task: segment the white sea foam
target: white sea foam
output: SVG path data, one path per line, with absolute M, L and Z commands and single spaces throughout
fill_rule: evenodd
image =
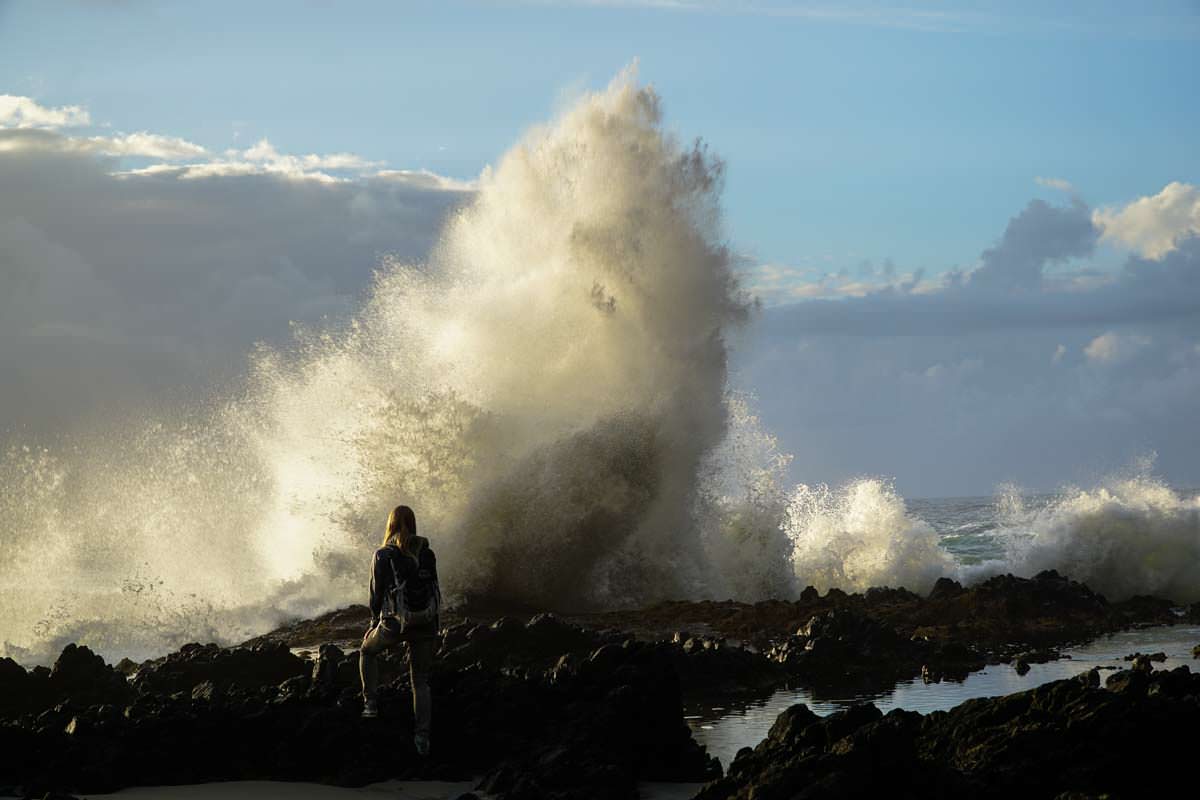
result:
M 797 486 L 788 506 L 784 529 L 794 543 L 793 558 L 798 583 L 856 591 L 879 585 L 903 586 L 922 593 L 940 576 L 948 576 L 971 584 L 1003 572 L 1028 577 L 1053 568 L 1118 601 L 1139 594 L 1153 594 L 1183 603 L 1200 601 L 1200 496 L 1182 495 L 1155 479 L 1143 467 L 1132 475 L 1105 480 L 1090 489 L 1066 488 L 1052 496 L 1027 498 L 1012 486 L 1003 486 L 997 495 L 993 513 L 996 526 L 985 533 L 998 557 L 976 564 L 959 563 L 946 548 L 946 540 L 926 521 L 910 512 L 903 500 L 886 481 L 865 478 L 838 488 Z
M 984 570 L 1002 569 L 1026 576 L 1045 569 L 1055 569 L 1118 601 L 1136 594 L 1153 594 L 1183 603 L 1200 601 L 1200 496 L 1182 495 L 1144 473 L 1107 480 L 1090 489 L 1069 488 L 1047 505 L 1031 507 L 1010 498 L 1001 505 L 1001 526 L 994 534 L 1007 548 L 1004 561 L 983 566 Z
M 927 591 L 939 576 L 957 574 L 958 567 L 951 555 L 940 547 L 938 534 L 930 524 L 909 513 L 903 500 L 887 482 L 877 479 L 860 479 L 836 490 L 824 485 L 796 487 L 787 506 L 783 527 L 793 544 L 793 563 L 798 580 L 824 590 L 834 587 L 849 591 L 861 591 L 873 586 L 901 586 L 917 592 Z

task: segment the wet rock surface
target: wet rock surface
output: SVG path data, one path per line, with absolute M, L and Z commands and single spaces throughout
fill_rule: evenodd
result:
M 994 656 L 997 661 L 1029 650 L 1059 648 L 1134 626 L 1172 624 L 1188 620 L 1175 614 L 1175 605 L 1169 599 L 1137 597 L 1115 604 L 1083 585 L 1049 569 L 1030 579 L 1001 574 L 969 588 L 947 578 L 939 579 L 926 597 L 902 589 L 874 588 L 863 593 L 848 594 L 833 588 L 823 596 L 809 586 L 797 601 L 665 603 L 640 611 L 602 613 L 571 618 L 593 628 L 614 627 L 647 638 L 666 636 L 681 627 L 748 642 L 765 651 L 794 633 L 815 616 L 838 610 L 849 610 L 892 628 L 901 638 L 950 643 Z
M 704 787 L 697 800 L 744 798 L 973 797 L 980 798 L 1151 797 L 1190 783 L 1189 734 L 1200 721 L 1200 677 L 1183 668 L 1151 673 L 1124 671 L 1109 677 L 1108 689 L 1100 689 L 1097 671 L 1004 697 L 971 700 L 947 712 L 926 715 L 896 709 L 884 716 L 872 704 L 859 705 L 823 718 L 800 704 L 781 713 L 764 743 L 740 751 L 724 777 Z
M 942 578 L 927 596 L 885 587 L 858 594 L 807 589 L 797 601 L 666 603 L 647 609 L 599 614 L 502 616 L 475 610 L 445 615 L 432 683 L 434 710 L 433 753 L 420 759 L 413 749 L 411 699 L 403 650 L 385 651 L 380 660 L 380 719 L 360 719 L 357 646 L 369 620 L 360 605 L 290 624 L 235 648 L 191 644 L 161 658 L 111 667 L 85 647 L 68 646 L 52 668 L 25 669 L 8 659 L 0 662 L 0 783 L 38 796 L 47 791 L 101 792 L 127 786 L 242 779 L 306 780 L 353 786 L 390 778 L 464 779 L 484 775 L 480 789 L 504 798 L 635 797 L 637 780 L 708 780 L 720 769 L 691 738 L 682 711 L 683 700 L 765 694 L 788 683 L 835 689 L 885 690 L 901 679 L 958 680 L 986 663 L 1007 663 L 1019 671 L 1062 656 L 1057 648 L 1134 625 L 1182 621 L 1169 601 L 1140 597 L 1118 605 L 1051 571 L 1028 579 L 1000 575 L 970 589 Z M 1073 679 L 1048 700 L 961 706 L 946 716 L 854 709 L 817 722 L 806 709 L 785 713 L 760 753 L 745 751 L 705 797 L 776 796 L 835 796 L 871 789 L 872 771 L 899 775 L 900 796 L 1029 788 L 1006 771 L 1009 758 L 1032 768 L 1112 756 L 1104 746 L 1078 744 L 1091 736 L 1114 734 L 1100 722 L 1117 713 L 1158 714 L 1165 697 L 1182 709 L 1196 707 L 1195 681 L 1187 676 L 1166 679 L 1152 668 L 1157 656 L 1130 655 L 1130 669 L 1108 676 L 1105 690 L 1095 669 Z M 1094 777 L 1067 786 L 1088 792 L 1109 778 L 1094 764 L 1081 772 Z M 1055 745 L 1037 754 L 1041 724 Z M 970 740 L 970 726 L 991 732 Z
M 380 718 L 362 720 L 356 653 L 325 644 L 311 661 L 296 657 L 283 644 L 260 641 L 242 649 L 190 644 L 172 655 L 141 665 L 130 681 L 83 648 L 69 649 L 59 661 L 113 681 L 105 697 L 92 693 L 44 707 L 22 708 L 0 723 L 0 786 L 21 786 L 21 793 L 40 797 L 46 791 L 104 792 L 127 786 L 256 779 L 301 780 L 353 786 L 392 778 L 465 780 L 484 773 L 487 790 L 509 797 L 635 797 L 637 780 L 707 780 L 720 769 L 692 739 L 684 720 L 674 646 L 633 641 L 598 643 L 593 635 L 545 615 L 526 624 L 510 620 L 484 627 L 491 632 L 457 641 L 462 630 L 447 629 L 443 654 L 432 679 L 434 709 L 433 750 L 427 759 L 418 757 L 412 745 L 411 697 L 402 650 L 386 651 L 381 659 Z M 0 674 L 7 683 L 49 680 L 7 663 Z M 552 651 L 567 642 L 587 646 L 579 657 Z

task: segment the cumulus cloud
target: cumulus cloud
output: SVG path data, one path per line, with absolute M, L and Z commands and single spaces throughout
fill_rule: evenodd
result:
M 1187 237 L 1200 234 L 1200 188 L 1186 183 L 1172 182 L 1155 195 L 1140 198 L 1121 208 L 1099 208 L 1092 214 L 1096 226 L 1102 230 L 1104 239 L 1134 250 L 1149 258 L 1159 259 L 1176 248 L 1179 242 Z
M 142 157 L 167 161 L 174 161 L 204 157 L 207 153 L 205 148 L 181 138 L 143 132 L 111 137 L 90 137 L 84 141 L 83 149 L 90 149 L 100 154 L 121 157 Z
M 1200 308 L 1200 235 L 1179 240 L 1173 249 L 1157 259 L 1130 255 L 1120 270 L 1100 270 L 1077 262 L 1064 271 L 1050 271 L 1049 266 L 1080 259 L 1091 253 L 1099 232 L 1090 222 L 1090 210 L 1078 200 L 1063 208 L 1035 200 L 1009 222 L 999 242 L 982 253 L 979 264 L 974 270 L 947 274 L 915 285 L 887 284 L 857 297 L 825 298 L 782 306 L 765 320 L 775 336 L 814 333 L 866 335 L 943 335 L 995 329 L 1066 328 L 1087 325 L 1111 327 L 1128 324 L 1194 320 Z M 787 288 L 793 297 L 805 297 L 803 285 Z
M 54 129 L 66 127 L 85 126 L 90 124 L 90 116 L 87 111 L 78 106 L 45 107 L 28 97 L 3 94 L 0 98 L 0 128 L 37 129 Z
M 251 163 L 263 165 L 264 170 L 283 174 L 300 175 L 320 170 L 348 170 L 359 171 L 372 167 L 378 166 L 378 162 L 370 162 L 356 155 L 346 152 L 322 155 L 314 154 L 295 156 L 280 153 L 265 137 L 249 148 L 239 152 L 235 150 L 227 151 L 231 163 Z
M 241 152 L 235 160 L 207 160 L 203 148 L 181 139 L 151 134 L 86 139 L 29 127 L 0 130 L 0 365 L 6 389 L 0 396 L 0 436 L 90 426 L 92 415 L 109 418 L 183 394 L 197 399 L 237 371 L 255 342 L 287 343 L 293 323 L 335 322 L 353 308 L 385 256 L 418 262 L 427 254 L 447 214 L 468 195 L 469 185 L 418 172 L 375 177 L 368 172 L 318 179 L 318 172 L 366 163 L 335 155 L 321 160 L 287 156 L 260 146 L 253 162 Z M 126 169 L 122 161 L 134 157 L 196 161 Z
M 1020 214 L 1010 220 L 1000 241 L 982 253 L 980 266 L 969 277 L 970 285 L 991 289 L 1031 290 L 1041 287 L 1045 269 L 1050 264 L 1088 255 L 1093 251 L 1099 232 L 1093 224 L 1087 206 L 1076 197 L 1068 206 L 1052 206 L 1039 199 L 1032 200 Z
M 418 186 L 430 189 L 461 192 L 474 192 L 478 186 L 476 181 L 466 181 L 436 174 L 427 170 L 408 170 L 386 169 L 373 172 L 372 177 L 381 180 L 398 182 L 416 187 Z
M 82 136 L 62 136 L 56 129 L 91 125 L 90 114 L 79 106 L 47 108 L 26 97 L 0 95 L 0 129 L 23 134 L 7 136 L 0 144 L 0 152 L 46 150 L 59 153 L 74 152 L 116 157 L 120 159 L 135 158 L 157 162 L 124 170 L 125 175 L 169 174 L 182 179 L 274 174 L 295 179 L 329 183 L 353 179 L 372 171 L 379 172 L 383 165 L 349 152 L 295 155 L 281 152 L 265 137 L 246 149 L 228 149 L 219 154 L 210 153 L 205 147 L 181 138 L 145 131 L 125 134 Z
M 856 278 L 880 284 L 862 294 L 834 296 L 820 278 L 807 296 L 799 273 L 781 277 L 780 290 L 807 300 L 766 306 L 750 340 L 741 345 L 735 360 L 742 383 L 757 390 L 764 420 L 794 457 L 791 476 L 801 482 L 837 481 L 865 474 L 895 476 L 902 491 L 912 495 L 984 494 L 1006 480 L 1046 490 L 1121 469 L 1140 453 L 1157 450 L 1161 472 L 1184 485 L 1200 486 L 1200 469 L 1193 455 L 1200 446 L 1200 428 L 1193 422 L 1200 389 L 1200 236 L 1184 236 L 1158 258 L 1132 253 L 1118 269 L 1099 269 L 1088 263 L 1101 231 L 1090 209 L 1078 198 L 1061 207 L 1035 200 L 1010 221 L 995 244 L 983 251 L 975 268 L 923 280 L 910 292 L 869 270 Z

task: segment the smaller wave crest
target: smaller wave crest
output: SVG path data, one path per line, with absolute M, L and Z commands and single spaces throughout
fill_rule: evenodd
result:
M 1133 476 L 1108 480 L 1092 489 L 1065 489 L 1056 499 L 1041 507 L 1031 507 L 1009 494 L 998 505 L 1001 524 L 995 534 L 1007 550 L 1003 562 L 986 564 L 982 572 L 1006 571 L 1029 576 L 1045 569 L 1055 569 L 1117 601 L 1141 594 L 1151 594 L 1186 603 L 1200 601 L 1200 495 L 1187 497 L 1144 473 Z
M 812 585 L 822 591 L 835 587 L 848 591 L 863 591 L 873 586 L 901 586 L 920 593 L 928 591 L 939 576 L 957 574 L 960 569 L 952 557 L 940 546 L 938 534 L 930 524 L 909 512 L 903 499 L 890 483 L 879 479 L 859 479 L 835 490 L 823 484 L 812 487 L 801 483 L 792 493 L 782 526 L 793 545 L 793 565 L 798 583 Z

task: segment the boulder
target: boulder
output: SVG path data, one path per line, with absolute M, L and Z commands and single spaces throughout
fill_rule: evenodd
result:
M 69 644 L 64 649 L 56 661 L 48 676 L 47 683 L 50 695 L 57 701 L 68 699 L 73 703 L 83 706 L 102 703 L 123 704 L 133 696 L 133 691 L 124 675 L 106 664 L 104 660 L 87 647 Z
M 928 599 L 936 601 L 950 599 L 959 596 L 965 591 L 959 582 L 949 578 L 942 577 L 937 580 L 927 596 Z
M 333 644 L 327 643 L 320 645 L 311 673 L 311 684 L 316 690 L 326 692 L 332 691 L 339 685 L 339 671 L 345 656 L 342 649 Z
M 138 691 L 165 694 L 179 692 L 190 693 L 194 687 L 206 681 L 223 690 L 234 684 L 243 687 L 276 686 L 289 678 L 311 673 L 311 665 L 292 653 L 284 644 L 272 641 L 260 641 L 254 645 L 234 648 L 222 648 L 215 644 L 186 644 L 178 651 L 167 656 L 147 662 L 140 667 L 133 680 Z
M 25 669 L 11 658 L 1 658 L 0 663 L 0 718 L 17 717 L 32 710 L 37 705 L 30 696 L 30 690 L 35 681 Z

